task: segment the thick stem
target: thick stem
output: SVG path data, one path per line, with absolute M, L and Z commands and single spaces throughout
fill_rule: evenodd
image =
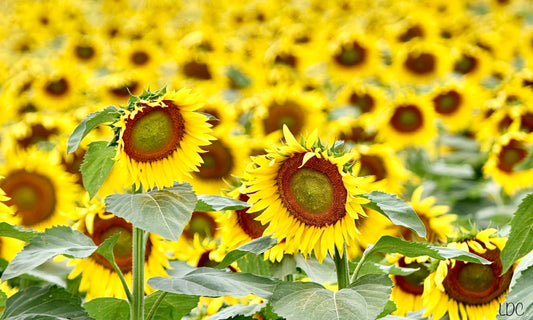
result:
M 110 260 L 112 261 L 108 260 L 111 264 L 118 276 L 122 284 L 127 297 L 129 303 L 131 304 L 133 300 L 133 297 L 123 273 L 122 272 L 118 266 L 114 259 Z
M 350 282 L 349 277 L 349 270 L 348 259 L 346 249 L 346 244 L 344 244 L 344 248 L 342 256 L 335 245 L 335 255 L 334 260 L 336 269 L 337 277 L 338 290 L 344 289 L 349 286 Z
M 133 267 L 132 271 L 133 293 L 133 302 L 131 305 L 131 320 L 144 320 L 144 272 L 145 250 L 145 232 L 141 229 L 134 227 L 133 230 Z

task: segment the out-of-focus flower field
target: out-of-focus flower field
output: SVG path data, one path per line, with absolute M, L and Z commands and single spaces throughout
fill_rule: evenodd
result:
M 90 304 L 85 309 L 97 320 L 112 316 L 97 310 L 98 303 L 118 309 L 113 319 L 122 319 L 120 300 L 95 300 L 105 297 L 127 299 L 117 267 L 131 283 L 131 223 L 108 212 L 103 199 L 118 190 L 108 183 L 123 174 L 112 171 L 109 179 L 88 175 L 107 164 L 93 153 L 86 157 L 91 141 L 110 141 L 110 146 L 129 147 L 122 130 L 142 109 L 141 104 L 111 125 L 92 126 L 75 145 L 68 137 L 87 116 L 111 106 L 123 106 L 138 102 L 132 96 L 172 101 L 183 111 L 190 107 L 209 116 L 210 134 L 195 123 L 180 133 L 189 139 L 179 160 L 167 158 L 158 166 L 138 160 L 141 173 L 126 181 L 160 189 L 177 171 L 198 195 L 220 195 L 247 202 L 253 210 L 194 211 L 177 242 L 151 233 L 147 241 L 145 279 L 158 276 L 180 277 L 197 267 L 216 267 L 228 252 L 254 239 L 274 233 L 279 243 L 256 258 L 230 263 L 229 269 L 298 282 L 315 281 L 334 291 L 338 289 L 332 257 L 344 247 L 352 272 L 366 248 L 385 235 L 473 252 L 491 261 L 500 260 L 485 252 L 501 251 L 511 228 L 511 218 L 533 187 L 533 2 L 526 0 L 347 1 L 294 0 L 290 1 L 52 0 L 5 0 L 0 5 L 0 214 L 4 223 L 0 229 L 0 269 L 3 273 L 27 242 L 23 230 L 42 232 L 56 225 L 83 232 L 98 246 L 114 233 L 123 232 L 114 249 L 117 269 L 98 252 L 85 258 L 68 253 L 1 284 L 0 303 L 30 287 L 52 285 Z M 448 279 L 454 269 L 427 256 L 410 258 L 396 254 L 372 262 L 384 264 L 394 284 L 390 298 L 397 306 L 384 310 L 399 317 L 426 308 L 408 318 L 494 319 L 501 310 L 512 274 L 495 281 L 497 269 L 469 268 L 488 282 L 472 285 L 466 272 L 458 272 L 458 286 Z M 238 297 L 223 294 L 187 300 L 193 306 L 178 316 L 190 319 L 301 319 L 274 302 L 257 294 Z M 342 217 L 360 216 L 349 226 L 313 220 L 311 228 L 288 206 L 286 216 L 276 216 L 290 203 L 303 203 L 307 196 L 296 184 L 313 181 L 306 191 L 333 187 L 323 203 L 309 196 L 307 212 L 316 213 L 338 200 L 337 186 L 332 175 L 338 175 L 343 192 Z M 413 207 L 428 232 L 425 238 L 368 208 L 357 196 L 374 190 L 395 195 Z M 336 170 L 284 178 L 282 172 L 273 180 L 265 179 L 300 151 L 307 154 L 282 170 L 297 170 L 306 164 L 321 168 L 316 159 L 329 159 Z M 489 298 L 462 292 L 464 283 L 471 292 L 493 290 Z M 525 224 L 533 226 L 531 207 L 524 204 Z M 111 158 L 125 162 L 131 159 L 118 152 Z M 400 273 L 416 266 L 427 273 Z M 173 300 L 165 301 L 167 310 L 177 310 Z M 193 119 L 175 115 L 186 127 Z M 145 94 L 165 87 L 156 98 Z M 294 199 L 283 193 L 286 182 Z M 148 284 L 145 294 L 158 295 Z M 524 241 L 533 242 L 531 232 Z M 154 130 L 169 129 L 162 124 Z

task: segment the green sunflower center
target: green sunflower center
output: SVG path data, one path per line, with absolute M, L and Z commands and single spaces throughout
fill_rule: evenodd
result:
M 460 285 L 465 289 L 471 291 L 483 291 L 487 289 L 491 286 L 494 281 L 495 276 L 492 267 L 484 265 L 476 264 L 466 264 L 458 273 L 458 280 Z
M 358 65 L 364 62 L 366 58 L 366 50 L 356 42 L 353 42 L 351 46 L 347 45 L 343 46 L 340 52 L 334 56 L 336 62 L 341 65 L 350 67 Z
M 48 82 L 45 88 L 46 92 L 54 96 L 61 96 L 67 93 L 69 89 L 69 85 L 66 79 L 64 78 L 60 78 L 60 79 Z
M 508 144 L 503 147 L 502 148 L 498 156 L 498 168 L 503 171 L 508 172 L 513 172 L 515 166 L 524 160 L 528 156 L 528 151 L 524 147 L 522 143 L 516 140 L 511 140 Z
M 234 166 L 234 162 L 232 154 L 228 147 L 218 139 L 211 144 L 205 147 L 206 152 L 201 155 L 203 163 L 199 170 L 195 175 L 202 179 L 206 180 L 210 179 L 217 180 L 229 176 Z
M 383 161 L 380 157 L 372 155 L 362 155 L 359 160 L 361 164 L 361 168 L 358 176 L 362 176 L 375 175 L 375 181 L 379 181 L 387 177 L 387 171 L 384 165 Z
M 462 99 L 458 92 L 451 90 L 451 91 L 441 94 L 434 98 L 433 101 L 435 109 L 439 114 L 446 114 L 448 115 L 453 113 L 458 110 L 461 104 Z
M 94 56 L 95 52 L 94 48 L 87 46 L 79 45 L 75 47 L 75 52 L 78 58 L 82 59 L 83 60 L 88 60 L 92 58 Z
M 413 105 L 408 105 L 404 106 L 397 107 L 391 119 L 391 125 L 398 131 L 407 133 L 411 133 L 416 131 L 422 127 L 423 123 L 423 117 L 422 113 L 417 106 Z
M 290 181 L 290 190 L 299 204 L 301 206 L 306 210 L 313 213 L 321 213 L 331 206 L 333 195 L 333 187 L 332 187 L 328 177 L 322 172 L 308 168 L 302 168 L 293 175 Z
M 312 157 L 302 166 L 302 161 L 305 154 L 300 152 L 285 160 L 281 165 L 278 174 L 277 180 L 279 193 L 283 203 L 290 214 L 305 224 L 321 227 L 330 225 L 335 223 L 346 215 L 346 207 L 347 191 L 344 185 L 341 174 L 337 166 L 326 159 L 322 158 Z
M 404 66 L 410 71 L 418 75 L 425 75 L 430 73 L 435 70 L 436 63 L 436 59 L 434 55 L 429 53 L 412 54 L 411 52 L 405 61 Z
M 371 95 L 364 93 L 366 94 L 359 95 L 356 93 L 352 93 L 350 97 L 349 102 L 353 105 L 359 108 L 361 113 L 367 113 L 372 111 L 374 107 L 374 100 Z
M 454 71 L 461 74 L 466 74 L 470 73 L 476 69 L 478 63 L 476 58 L 473 57 L 468 55 L 463 55 L 454 65 Z
M 165 158 L 174 152 L 178 148 L 184 133 L 184 126 L 183 119 L 177 107 L 171 103 L 168 107 L 146 107 L 134 116 L 134 119 L 126 119 L 126 127 L 123 134 L 124 148 L 129 157 L 140 162 L 146 162 L 159 160 Z
M 266 134 L 282 129 L 284 124 L 288 127 L 293 134 L 296 135 L 300 133 L 304 125 L 305 117 L 305 113 L 302 107 L 297 103 L 288 100 L 285 104 L 279 104 L 275 103 L 269 107 L 268 117 L 263 120 L 264 128 Z
M 198 234 L 201 239 L 208 237 L 214 238 L 217 226 L 215 219 L 206 212 L 194 211 L 189 222 L 183 232 L 185 236 L 189 239 L 194 239 L 194 234 Z
M 122 259 L 126 257 L 130 257 L 132 254 L 132 235 L 131 231 L 124 227 L 120 226 L 113 226 L 106 230 L 102 234 L 102 239 L 104 240 L 120 232 L 119 238 L 113 249 L 114 256 L 118 259 Z
M 11 199 L 5 202 L 8 206 L 15 205 L 17 208 L 16 214 L 22 217 L 22 224 L 25 226 L 31 226 L 43 221 L 52 216 L 55 211 L 57 201 L 55 188 L 51 180 L 47 177 L 38 173 L 19 170 L 8 174 L 4 180 L 0 183 L 0 186 Z

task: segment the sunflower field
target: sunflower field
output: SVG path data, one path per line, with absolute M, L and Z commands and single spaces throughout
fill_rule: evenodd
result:
M 533 120 L 533 2 L 529 0 L 231 0 L 1 0 L 0 13 L 0 320 L 70 319 L 83 320 L 257 319 L 266 320 L 533 319 Z

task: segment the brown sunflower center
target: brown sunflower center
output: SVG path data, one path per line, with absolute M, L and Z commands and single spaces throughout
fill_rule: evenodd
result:
M 113 217 L 109 219 L 102 219 L 98 216 L 95 215 L 93 227 L 93 234 L 91 235 L 86 232 L 87 235 L 92 238 L 95 245 L 99 245 L 105 241 L 108 238 L 120 232 L 119 238 L 113 249 L 115 260 L 119 268 L 124 273 L 129 273 L 132 269 L 132 225 L 125 220 L 119 217 Z M 91 256 L 96 262 L 108 269 L 113 270 L 112 265 L 104 257 L 97 253 L 93 253 Z M 147 242 L 145 254 L 145 261 L 149 256 L 153 245 L 149 239 Z
M 8 206 L 15 205 L 17 208 L 16 214 L 22 217 L 22 225 L 27 226 L 31 226 L 43 221 L 52 216 L 55 211 L 57 202 L 55 188 L 50 178 L 35 172 L 29 172 L 25 170 L 18 170 L 10 173 L 1 181 L 0 186 L 11 199 L 5 202 Z
M 233 157 L 227 146 L 218 139 L 208 146 L 203 149 L 207 152 L 201 154 L 203 161 L 203 163 L 196 175 L 202 179 L 213 179 L 217 180 L 229 176 L 234 166 Z
M 20 146 L 25 149 L 38 143 L 44 141 L 49 141 L 52 136 L 57 134 L 58 132 L 57 128 L 53 128 L 49 129 L 45 127 L 40 123 L 31 126 L 31 134 L 23 138 L 18 139 L 17 141 Z
M 407 70 L 418 75 L 425 75 L 430 73 L 434 71 L 436 66 L 436 59 L 434 55 L 429 53 L 419 53 L 421 54 L 410 53 L 404 63 Z
M 398 40 L 401 42 L 407 42 L 413 39 L 413 38 L 420 37 L 420 38 L 424 37 L 424 31 L 419 25 L 415 25 L 415 26 L 410 27 L 404 32 L 400 35 L 398 36 Z
M 75 48 L 75 53 L 78 58 L 82 60 L 89 60 L 95 55 L 95 51 L 93 47 L 85 45 L 77 45 Z
M 293 68 L 295 68 L 297 65 L 298 60 L 297 57 L 289 53 L 279 53 L 275 58 L 274 64 L 281 64 L 289 66 Z
M 399 266 L 401 267 L 414 269 L 418 268 L 420 269 L 406 276 L 394 276 L 396 285 L 400 287 L 402 291 L 410 293 L 416 295 L 420 295 L 423 293 L 424 285 L 423 285 L 425 278 L 430 274 L 429 270 L 425 264 L 421 263 L 411 263 L 409 264 L 405 263 L 404 258 L 399 260 Z
M 194 61 L 191 61 L 186 63 L 183 67 L 183 71 L 186 76 L 192 78 L 203 80 L 208 80 L 212 79 L 212 77 L 211 73 L 207 64 Z
M 448 266 L 448 274 L 442 283 L 448 295 L 455 300 L 468 304 L 478 305 L 486 303 L 498 297 L 507 291 L 510 284 L 513 273 L 512 269 L 501 276 L 502 266 L 500 258 L 500 251 L 497 249 L 493 250 L 487 250 L 484 254 L 475 253 L 494 263 L 488 265 L 484 265 L 472 263 L 466 263 L 462 261 L 456 261 L 454 268 Z
M 437 113 L 442 114 L 449 115 L 455 113 L 459 108 L 462 102 L 462 97 L 458 92 L 454 90 L 449 91 L 441 94 L 437 96 L 433 99 L 434 108 Z
M 508 172 L 513 172 L 514 167 L 525 159 L 528 155 L 528 151 L 524 147 L 522 143 L 518 141 L 513 139 L 508 144 L 503 147 L 498 155 L 498 168 L 503 171 Z
M 349 132 L 341 132 L 339 136 L 340 136 L 340 140 L 348 141 L 356 143 L 365 142 L 372 142 L 375 140 L 376 134 L 377 133 L 369 132 L 364 128 L 360 126 L 355 125 L 350 128 Z
M 65 95 L 68 91 L 69 89 L 69 85 L 68 81 L 64 78 L 61 78 L 57 80 L 50 81 L 46 84 L 45 89 L 48 94 L 55 96 L 61 96 Z
M 343 66 L 350 67 L 356 66 L 362 64 L 366 59 L 367 54 L 367 50 L 361 46 L 358 42 L 354 42 L 350 45 L 343 45 L 339 53 L 334 56 L 334 60 L 339 64 Z
M 526 132 L 528 133 L 533 132 L 533 113 L 531 112 L 527 112 L 521 116 L 521 130 Z
M 237 220 L 239 225 L 242 229 L 250 238 L 255 239 L 261 237 L 266 227 L 262 225 L 259 221 L 254 219 L 259 216 L 263 211 L 263 210 L 256 212 L 248 212 L 248 209 L 241 209 L 234 212 L 237 214 Z M 240 194 L 239 200 L 244 202 L 248 201 L 249 197 L 244 194 Z
M 415 132 L 420 129 L 423 125 L 423 117 L 422 113 L 417 106 L 413 105 L 406 105 L 404 106 L 400 106 L 396 108 L 390 122 L 394 129 L 400 132 L 409 133 Z
M 469 55 L 462 55 L 462 56 L 459 60 L 455 62 L 454 67 L 454 71 L 461 74 L 465 75 L 472 72 L 476 69 L 478 65 L 478 61 L 476 58 Z
M 130 96 L 130 92 L 134 95 L 139 85 L 140 84 L 136 81 L 132 81 L 131 83 L 125 84 L 121 86 L 113 87 L 109 89 L 109 92 L 115 96 L 120 97 L 118 98 L 128 97 Z
M 291 101 L 287 101 L 287 102 L 283 104 L 279 104 L 275 103 L 269 107 L 268 117 L 263 120 L 264 127 L 265 129 L 265 133 L 268 134 L 283 128 L 283 125 L 287 125 L 287 126 L 294 135 L 298 135 L 301 131 L 304 125 L 305 117 L 305 113 L 301 105 Z
M 361 164 L 361 168 L 358 176 L 362 176 L 375 175 L 375 181 L 379 181 L 387 177 L 387 171 L 384 165 L 382 158 L 374 155 L 361 155 L 359 160 Z
M 207 237 L 214 238 L 217 226 L 217 224 L 214 218 L 206 212 L 195 211 L 186 227 L 184 229 L 183 233 L 185 237 L 192 240 L 194 238 L 194 234 L 198 234 L 201 240 Z
M 284 205 L 288 210 L 290 214 L 300 221 L 308 225 L 322 227 L 334 224 L 345 216 L 346 212 L 345 208 L 347 196 L 347 192 L 337 166 L 325 159 L 314 157 L 310 159 L 302 166 L 302 161 L 305 153 L 295 154 L 283 162 L 280 166 L 277 179 L 280 196 Z
M 147 52 L 141 51 L 139 50 L 132 53 L 130 57 L 131 62 L 135 65 L 140 66 L 147 64 L 149 62 L 150 58 L 149 54 Z
M 133 119 L 126 118 L 126 127 L 123 134 L 124 150 L 129 157 L 139 162 L 143 162 L 156 161 L 165 158 L 174 152 L 179 146 L 184 134 L 184 122 L 178 107 L 174 105 L 171 101 L 164 101 L 169 107 L 145 107 L 135 115 Z
M 360 109 L 361 113 L 366 113 L 370 112 L 374 109 L 375 101 L 374 103 L 374 98 L 370 95 L 366 93 L 360 95 L 356 93 L 352 93 L 350 96 L 349 100 L 350 104 L 354 105 Z

